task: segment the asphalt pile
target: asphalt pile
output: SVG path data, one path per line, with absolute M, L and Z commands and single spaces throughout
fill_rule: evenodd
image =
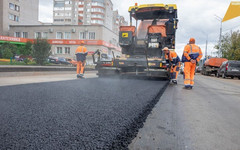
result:
M 55 82 L 10 86 L 0 87 L 0 149 L 50 149 L 54 150 L 65 149 L 127 149 L 128 145 L 137 133 L 139 128 L 141 128 L 145 119 L 152 109 L 167 85 L 167 81 L 158 81 L 123 79 L 108 79 L 97 78 L 93 79 L 76 80 Z

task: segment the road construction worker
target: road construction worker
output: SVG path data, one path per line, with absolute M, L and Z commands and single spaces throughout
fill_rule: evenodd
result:
M 175 51 L 171 51 L 167 48 L 169 47 L 164 47 L 163 50 L 165 54 L 166 64 L 167 68 L 170 69 L 170 78 L 172 83 L 177 84 L 177 79 L 179 71 L 180 65 L 180 59 Z
M 202 57 L 202 52 L 200 47 L 196 45 L 195 44 L 195 40 L 194 38 L 190 38 L 189 42 L 190 43 L 185 46 L 182 59 L 182 62 L 184 62 L 184 88 L 188 89 L 192 89 L 194 84 L 194 78 L 195 70 L 197 62 L 199 62 Z
M 84 45 L 84 41 L 81 41 L 79 48 L 78 46 L 75 52 L 76 57 L 77 61 L 77 78 L 83 78 L 84 74 L 84 69 L 86 61 L 86 57 L 88 53 L 87 49 Z

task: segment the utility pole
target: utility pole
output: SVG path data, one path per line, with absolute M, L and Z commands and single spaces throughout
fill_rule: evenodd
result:
M 205 52 L 205 56 L 207 60 L 207 53 L 208 55 L 207 51 L 208 41 L 208 33 L 207 36 L 206 45 Z
M 220 21 L 220 29 L 219 42 L 219 46 L 218 57 L 222 57 L 223 53 L 222 48 L 221 50 L 221 46 L 222 32 L 222 19 L 224 19 L 220 17 L 216 15 L 215 14 L 216 19 Z

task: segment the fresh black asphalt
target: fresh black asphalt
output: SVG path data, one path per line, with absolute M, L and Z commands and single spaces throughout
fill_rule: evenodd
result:
M 0 87 L 0 150 L 11 149 L 34 149 L 55 150 L 78 149 L 82 150 L 105 149 L 127 149 L 128 145 L 137 133 L 138 129 L 142 126 L 144 121 L 154 105 L 158 100 L 160 96 L 167 84 L 167 81 L 142 80 L 122 79 L 114 79 L 95 78 L 89 79 L 42 83 Z

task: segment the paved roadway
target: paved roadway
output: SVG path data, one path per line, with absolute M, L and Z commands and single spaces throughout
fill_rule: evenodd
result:
M 161 93 L 168 81 L 149 81 L 145 80 L 90 78 L 88 77 L 93 77 L 93 73 L 86 73 L 86 79 L 75 79 L 75 74 L 63 75 L 37 75 L 17 77 L 2 77 L 0 84 L 6 85 L 0 87 L 0 150 L 11 149 L 41 149 L 45 150 L 76 149 L 86 150 L 97 149 L 127 149 L 128 145 L 137 133 L 137 129 L 141 127 L 144 119 L 158 100 Z M 58 81 L 50 82 L 54 77 L 65 81 Z M 38 82 L 40 83 L 24 84 L 32 82 Z
M 144 124 L 144 127 L 137 131 L 145 117 L 141 111 L 145 106 L 144 110 L 151 111 L 151 107 L 147 104 L 154 104 L 152 100 L 161 88 L 161 81 L 117 80 L 119 79 L 96 79 L 95 72 L 87 72 L 85 80 L 71 80 L 76 77 L 74 73 L 68 74 L 37 74 L 27 75 L 24 73 L 19 76 L 6 74 L 0 77 L 0 119 L 0 149 L 14 148 L 17 149 L 31 149 L 34 147 L 41 149 L 59 149 L 63 148 L 82 149 L 99 149 L 104 148 L 115 149 L 126 148 L 127 143 L 130 150 L 227 150 L 240 150 L 240 80 L 236 79 L 226 79 L 197 75 L 195 79 L 196 83 L 193 90 L 186 90 L 182 89 L 183 85 L 182 76 L 179 76 L 179 84 L 176 86 L 169 85 L 159 101 L 154 108 Z M 83 92 L 86 92 L 83 99 L 76 99 L 76 97 L 81 97 Z M 137 135 L 135 139 L 130 142 L 133 135 Z M 138 114 L 138 119 L 132 119 Z M 24 84 L 34 82 L 34 84 Z M 24 90 L 26 94 L 21 94 Z
M 205 76 L 197 75 L 195 81 L 197 81 L 193 90 L 188 90 L 182 89 L 183 85 L 182 76 L 179 76 L 180 82 L 178 86 L 173 86 L 169 85 L 165 92 L 158 103 L 155 107 L 142 128 L 136 137 L 129 146 L 129 150 L 209 150 L 240 150 L 240 80 L 236 79 L 225 79 Z

